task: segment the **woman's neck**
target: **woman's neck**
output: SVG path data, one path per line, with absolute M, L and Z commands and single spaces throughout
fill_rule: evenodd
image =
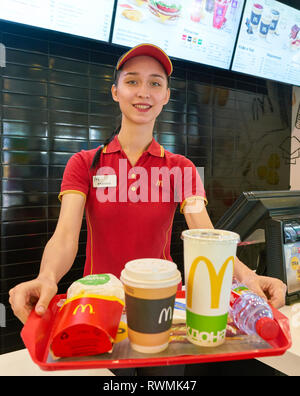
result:
M 118 138 L 123 150 L 128 154 L 140 154 L 146 150 L 151 143 L 153 138 L 153 128 L 146 127 L 145 125 L 137 126 L 136 125 L 129 127 L 122 124 L 120 131 L 118 135 Z

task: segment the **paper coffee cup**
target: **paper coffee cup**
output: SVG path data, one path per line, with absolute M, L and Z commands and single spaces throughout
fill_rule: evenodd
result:
M 239 235 L 229 231 L 210 229 L 191 229 L 182 232 L 182 238 L 184 242 L 184 263 L 186 294 L 186 316 L 187 338 L 191 343 L 202 346 L 217 346 L 222 344 L 225 340 L 226 328 L 230 297 L 233 273 L 233 269 Z
M 170 330 L 172 323 L 174 304 L 178 285 L 181 280 L 181 275 L 177 268 L 176 264 L 167 260 L 146 258 L 131 261 L 126 264 L 120 278 L 124 285 L 125 293 L 125 302 L 127 318 L 128 335 L 132 348 L 138 352 L 147 353 L 156 353 L 162 351 L 168 347 Z

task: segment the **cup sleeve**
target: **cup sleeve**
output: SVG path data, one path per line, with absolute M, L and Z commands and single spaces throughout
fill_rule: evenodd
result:
M 82 152 L 80 152 L 73 155 L 69 160 L 64 171 L 60 192 L 58 196 L 59 200 L 61 201 L 63 195 L 69 193 L 74 193 L 81 194 L 86 199 L 89 189 L 90 182 L 89 181 L 89 170 L 88 168 Z

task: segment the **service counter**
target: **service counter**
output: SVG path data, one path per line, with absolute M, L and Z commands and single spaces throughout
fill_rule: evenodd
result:
M 283 355 L 279 356 L 270 357 L 258 358 L 258 360 L 265 364 L 270 366 L 283 373 L 290 376 L 300 376 L 300 304 L 299 302 L 292 305 L 282 307 L 279 311 L 286 316 L 289 320 L 292 341 L 292 345 Z
M 20 350 L 0 355 L 0 376 L 112 376 L 114 375 L 110 370 L 106 369 L 97 369 L 75 370 L 47 371 L 41 370 L 40 367 L 33 362 L 27 349 L 22 349 Z
M 113 376 L 113 373 L 107 369 L 66 370 L 60 371 L 42 371 L 32 360 L 26 348 L 21 350 L 0 355 L 0 375 L 11 376 L 15 376 L 19 375 L 24 376 L 93 376 Z M 292 339 L 292 346 L 281 356 L 258 358 L 259 361 L 272 367 L 281 372 L 290 376 L 300 376 L 300 303 L 296 303 L 292 305 L 282 307 L 279 311 L 286 316 L 289 320 Z

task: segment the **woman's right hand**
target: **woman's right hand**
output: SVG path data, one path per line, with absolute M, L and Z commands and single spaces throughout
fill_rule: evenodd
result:
M 57 285 L 54 281 L 47 278 L 39 277 L 30 281 L 21 283 L 17 285 L 9 291 L 10 298 L 9 299 L 12 309 L 16 317 L 24 324 L 25 324 L 30 313 L 33 308 L 37 314 L 42 316 L 46 311 L 51 300 L 57 293 Z
M 46 311 L 51 300 L 56 294 L 58 289 L 57 284 L 62 277 L 66 274 L 71 267 L 75 259 L 78 249 L 78 243 L 84 210 L 85 204 L 85 194 L 77 194 L 76 192 L 63 195 L 59 218 L 55 231 L 45 247 L 41 263 L 40 271 L 37 278 L 27 282 L 21 283 L 16 286 L 9 291 L 10 298 L 9 299 L 13 312 L 24 324 L 33 308 L 35 307 L 35 312 L 39 315 L 43 315 Z

